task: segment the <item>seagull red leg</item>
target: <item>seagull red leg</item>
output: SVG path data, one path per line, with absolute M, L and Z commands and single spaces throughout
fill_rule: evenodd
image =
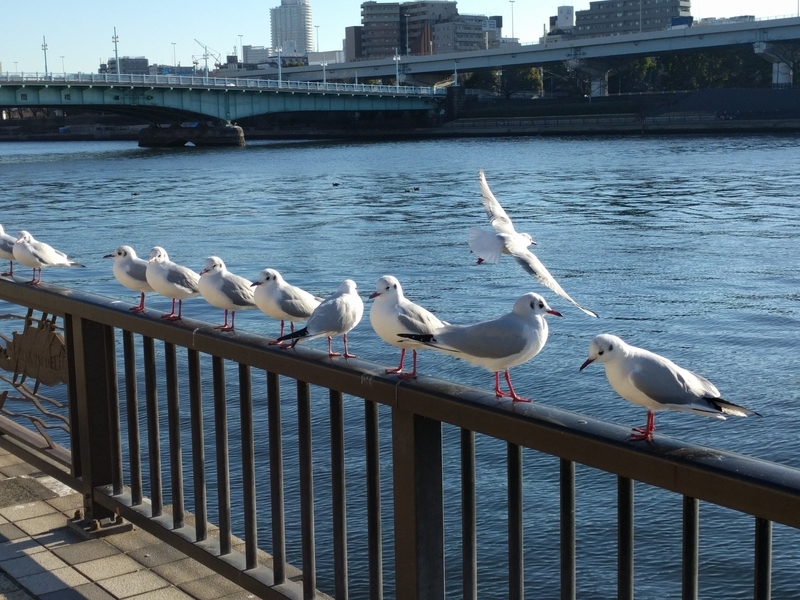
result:
M 353 354 L 348 353 L 347 340 L 347 334 L 343 334 L 344 348 L 344 355 L 342 355 L 346 358 L 358 358 L 358 356 Z
M 0 276 L 6 277 L 7 276 L 13 276 L 13 261 L 9 260 L 9 264 L 10 262 L 9 271 L 0 274 Z
M 511 382 L 508 368 L 505 372 L 505 378 L 509 388 L 510 392 L 508 396 L 515 402 L 531 402 L 530 398 L 524 398 L 517 395 L 514 390 Z
M 415 349 L 412 349 L 412 373 L 403 373 L 399 374 L 399 378 L 404 379 L 411 379 L 416 378 L 417 374 L 417 353 Z
M 634 433 L 630 437 L 630 441 L 648 441 L 652 440 L 655 429 L 654 420 L 655 413 L 648 410 L 647 419 L 647 423 L 645 428 L 633 428 Z
M 395 368 L 389 368 L 385 370 L 385 374 L 394 374 L 394 373 L 398 374 L 402 373 L 403 369 L 405 355 L 406 353 L 406 349 L 402 347 L 399 366 Z
M 182 299 L 178 299 L 177 304 L 178 302 L 178 312 L 175 316 L 174 309 L 174 305 L 172 314 L 167 317 L 169 320 L 174 321 L 182 320 Z M 173 304 L 175 301 L 173 298 Z
M 134 313 L 140 313 L 144 311 L 145 309 L 145 296 L 144 292 L 141 292 L 140 302 L 139 305 L 131 308 L 129 310 Z
M 328 336 L 328 341 L 329 357 L 333 357 L 340 356 L 342 355 L 339 353 L 334 353 L 332 350 L 332 337 Z
M 224 324 L 213 327 L 216 329 L 218 329 L 221 331 L 232 331 L 234 327 L 233 324 L 233 316 L 235 313 L 235 311 L 231 311 L 231 325 L 228 324 L 228 309 L 224 309 Z

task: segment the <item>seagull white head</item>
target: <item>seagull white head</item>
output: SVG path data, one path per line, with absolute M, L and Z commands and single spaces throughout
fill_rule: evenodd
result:
M 169 260 L 168 254 L 164 248 L 156 246 L 151 249 L 150 254 L 150 258 L 149 262 L 156 263 L 165 262 Z
M 530 234 L 526 233 L 521 233 L 519 234 L 526 242 L 526 246 L 535 245 L 537 245 Z
M 250 285 L 255 286 L 265 285 L 267 288 L 278 285 L 283 282 L 283 278 L 277 270 L 273 269 L 264 269 L 259 275 L 257 280 Z
M 200 275 L 211 273 L 220 273 L 226 270 L 225 264 L 220 257 L 212 256 L 206 259 L 205 261 L 203 270 L 200 271 Z
M 370 295 L 369 298 L 375 298 L 380 297 L 383 299 L 399 299 L 403 297 L 403 292 L 399 281 L 394 276 L 386 275 L 377 280 L 375 292 Z
M 33 236 L 28 232 L 24 230 L 23 230 L 19 232 L 19 234 L 16 243 L 28 243 L 32 241 L 33 240 Z
M 4 234 L 5 233 L 4 229 L 2 225 L 0 225 L 0 235 Z
M 581 366 L 579 370 L 583 370 L 587 366 L 593 362 L 607 363 L 624 356 L 624 352 L 625 342 L 617 336 L 609 334 L 600 334 L 591 341 L 589 347 L 589 354 L 587 359 Z
M 342 282 L 338 288 L 336 292 L 343 293 L 350 293 L 357 294 L 357 286 L 356 282 L 350 279 L 347 279 Z
M 512 312 L 526 319 L 531 319 L 536 316 L 543 316 L 546 314 L 551 314 L 557 316 L 562 317 L 561 313 L 553 309 L 551 309 L 543 297 L 535 292 L 530 292 L 520 297 L 515 303 L 513 307 Z
M 136 259 L 137 256 L 133 248 L 127 245 L 122 245 L 117 248 L 113 253 L 105 255 L 104 258 L 112 258 L 116 261 L 121 260 L 132 259 Z

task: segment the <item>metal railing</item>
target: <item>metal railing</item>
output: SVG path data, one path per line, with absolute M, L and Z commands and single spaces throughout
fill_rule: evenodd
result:
M 58 73 L 8 73 L 0 74 L 0 83 L 40 83 L 69 85 L 76 84 L 92 84 L 103 83 L 111 85 L 125 84 L 136 86 L 170 86 L 220 88 L 246 90 L 293 90 L 374 94 L 396 94 L 422 96 L 446 94 L 446 90 L 429 87 L 421 87 L 398 85 L 378 85 L 351 83 L 326 83 L 311 81 L 283 80 L 271 80 L 251 78 L 227 78 L 195 76 L 118 74 L 108 73 L 102 74 L 80 73 L 76 74 Z
M 96 519 L 118 514 L 262 598 L 314 598 L 317 592 L 314 468 L 319 458 L 312 455 L 311 385 L 327 389 L 330 446 L 330 522 L 321 523 L 331 536 L 322 540 L 333 557 L 332 594 L 338 599 L 349 598 L 348 545 L 344 419 L 345 395 L 363 399 L 365 449 L 360 453 L 366 485 L 367 576 L 370 599 L 382 599 L 386 569 L 393 569 L 396 599 L 445 598 L 443 423 L 460 429 L 462 597 L 477 599 L 476 472 L 476 432 L 506 443 L 508 550 L 507 598 L 524 597 L 522 466 L 522 447 L 559 458 L 561 598 L 576 598 L 576 463 L 610 473 L 617 481 L 617 597 L 633 599 L 634 480 L 683 495 L 682 597 L 698 598 L 699 500 L 709 502 L 754 516 L 754 599 L 770 598 L 772 521 L 800 529 L 800 470 L 731 453 L 687 445 L 659 435 L 654 443 L 631 443 L 629 429 L 541 404 L 511 406 L 480 390 L 430 378 L 412 382 L 385 375 L 383 366 L 359 360 L 329 359 L 325 353 L 301 347 L 289 352 L 269 345 L 266 338 L 245 333 L 221 334 L 201 322 L 168 323 L 153 314 L 133 315 L 119 302 L 55 286 L 34 287 L 0 278 L 0 300 L 64 318 L 68 358 L 71 452 L 51 447 L 0 417 L 0 444 L 84 494 L 87 515 Z M 381 450 L 378 408 L 391 412 L 390 428 L 394 566 L 384 565 L 382 530 Z M 286 517 L 284 454 L 290 451 L 283 434 L 282 410 L 296 410 L 300 526 Z M 226 376 L 236 378 L 238 458 L 230 453 Z M 299 531 L 302 573 L 291 578 L 286 548 L 288 530 Z M 269 480 L 262 495 L 257 494 L 256 453 L 268 448 Z M 241 506 L 242 542 L 232 536 L 232 496 Z M 268 429 L 254 434 L 254 408 L 266 403 Z M 281 378 L 296 380 L 296 404 L 282 391 Z M 162 482 L 162 453 L 169 462 L 168 508 Z M 272 544 L 260 549 L 258 531 L 267 521 Z M 266 392 L 253 388 L 253 373 L 266 372 Z M 183 465 L 183 435 L 188 428 L 191 466 Z M 139 429 L 141 407 L 145 410 L 146 436 Z M 143 369 L 144 403 L 140 403 L 138 387 Z M 187 356 L 185 368 L 178 367 L 178 349 Z M 193 497 L 193 516 L 185 508 L 188 495 Z M 213 466 L 206 463 L 205 450 L 213 451 Z M 210 408 L 203 398 L 204 388 L 212 394 Z M 317 421 L 324 405 L 313 405 Z M 203 436 L 207 429 L 213 432 L 213 444 Z M 167 432 L 159 431 L 160 420 L 167 420 Z M 268 518 L 257 509 L 269 504 Z M 166 391 L 166 406 L 159 397 L 159 390 Z M 188 386 L 188 402 L 179 389 Z M 205 419 L 211 408 L 213 426 Z

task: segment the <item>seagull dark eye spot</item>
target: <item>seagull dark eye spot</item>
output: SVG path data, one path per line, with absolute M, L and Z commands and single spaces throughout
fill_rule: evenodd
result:
M 613 346 L 610 346 L 609 348 L 609 352 L 611 352 L 613 350 Z
M 392 288 L 397 289 L 397 285 L 396 284 L 392 286 L 394 287 Z
M 603 352 L 602 350 L 598 352 L 599 355 L 603 355 L 604 354 L 604 350 Z
M 530 304 L 530 307 L 533 309 L 535 309 L 535 305 L 532 301 Z
M 539 304 L 539 308 L 542 309 L 543 309 L 544 306 L 543 303 L 540 302 Z

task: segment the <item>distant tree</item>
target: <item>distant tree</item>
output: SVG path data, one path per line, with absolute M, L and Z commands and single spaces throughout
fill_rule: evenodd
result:
M 539 70 L 535 67 L 527 66 L 523 67 L 505 67 L 501 70 L 489 69 L 478 69 L 472 72 L 471 76 L 464 83 L 465 87 L 486 90 L 501 94 L 508 98 L 517 93 L 536 93 L 542 91 L 542 81 Z
M 660 90 L 689 90 L 705 88 L 736 87 L 763 87 L 771 82 L 771 64 L 756 54 L 749 48 L 733 48 L 695 53 L 679 53 L 658 57 L 659 76 L 656 84 Z

